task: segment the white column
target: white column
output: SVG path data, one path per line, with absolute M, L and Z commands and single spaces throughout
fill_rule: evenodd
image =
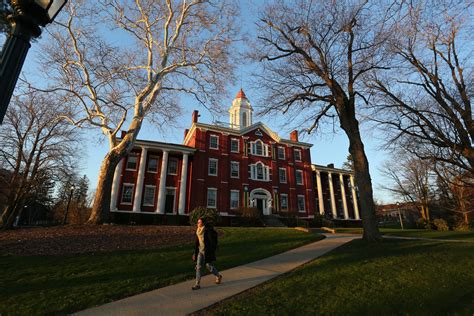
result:
M 114 176 L 111 193 L 111 197 L 110 210 L 113 211 L 117 210 L 117 200 L 119 189 L 120 184 L 121 174 L 123 167 L 123 165 L 125 158 L 122 158 L 117 165 L 115 171 Z
M 187 175 L 188 165 L 188 153 L 183 153 L 183 158 L 181 172 L 181 178 L 179 198 L 178 214 L 183 215 L 184 215 L 185 211 L 186 195 Z
M 333 184 L 332 179 L 332 173 L 330 172 L 328 172 L 328 179 L 330 191 L 330 194 L 331 206 L 333 218 L 337 218 L 337 213 L 335 200 Z
M 319 210 L 321 215 L 324 215 L 324 204 L 322 188 L 320 171 L 317 170 L 316 173 L 317 179 L 316 177 L 317 183 L 318 200 L 319 206 Z
M 164 150 L 163 149 L 163 154 L 161 166 L 160 181 L 157 206 L 156 212 L 160 214 L 164 214 L 165 212 L 164 207 L 165 209 L 166 189 L 167 165 L 168 163 L 168 151 Z
M 347 204 L 345 190 L 343 174 L 341 172 L 339 175 L 340 182 L 340 186 L 342 198 L 343 205 L 344 217 L 346 220 L 349 219 L 349 216 Z
M 141 208 L 141 204 L 143 192 L 143 186 L 145 174 L 146 170 L 145 171 L 147 154 L 147 149 L 146 147 L 142 147 L 142 149 L 141 153 L 138 174 L 138 178 L 135 187 L 135 193 L 133 205 L 133 212 L 140 212 Z
M 351 187 L 353 202 L 354 211 L 355 215 L 355 219 L 359 221 L 360 217 L 358 206 L 357 196 L 356 189 L 354 183 L 353 175 L 351 175 L 350 178 Z

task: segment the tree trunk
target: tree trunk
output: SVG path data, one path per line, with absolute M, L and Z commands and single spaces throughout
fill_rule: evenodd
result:
M 105 157 L 100 167 L 98 181 L 93 205 L 91 213 L 87 223 L 90 224 L 101 224 L 110 221 L 110 214 L 111 192 L 115 170 L 116 167 L 121 158 L 125 156 L 126 153 L 122 155 L 119 154 L 114 151 L 110 151 Z
M 349 140 L 349 151 L 353 158 L 355 171 L 355 183 L 359 191 L 359 195 L 361 208 L 361 213 L 363 228 L 363 239 L 370 242 L 382 240 L 378 227 L 374 202 L 371 178 L 370 176 L 368 160 L 366 156 L 363 143 L 361 139 L 358 122 L 355 116 L 355 112 L 350 110 L 354 108 L 346 104 L 344 115 L 340 115 L 340 119 L 341 127 L 345 132 Z

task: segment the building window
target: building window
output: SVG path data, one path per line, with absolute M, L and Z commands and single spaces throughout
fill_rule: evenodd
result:
M 212 149 L 218 149 L 218 143 L 219 137 L 215 135 L 210 135 L 210 143 L 209 148 Z
M 244 112 L 242 114 L 242 122 L 241 127 L 247 127 L 248 123 L 247 122 L 247 114 L 248 113 Z
M 208 175 L 211 176 L 217 176 L 218 168 L 218 159 L 209 158 L 208 169 Z
M 286 170 L 285 168 L 279 168 L 279 179 L 280 183 L 287 183 Z
M 251 142 L 251 148 L 250 153 L 254 155 L 266 157 L 270 156 L 269 155 L 269 146 L 265 144 L 260 140 L 258 140 L 254 142 Z
M 305 212 L 305 199 L 304 195 L 298 195 L 297 197 L 298 211 L 301 212 Z
M 278 147 L 278 159 L 284 160 L 285 158 L 285 148 L 283 147 Z
M 127 159 L 126 170 L 136 170 L 137 166 L 137 162 L 138 158 L 137 155 L 133 154 L 130 154 Z
M 178 163 L 177 159 L 173 158 L 170 158 L 168 162 L 168 175 L 176 175 L 177 173 L 177 167 Z
M 294 155 L 295 161 L 301 161 L 301 150 L 299 149 L 294 149 Z
M 239 178 L 239 162 L 231 161 L 231 178 Z
M 280 197 L 280 201 L 281 209 L 288 209 L 288 195 L 286 194 L 281 194 Z
M 132 198 L 134 190 L 134 184 L 124 184 L 123 187 L 122 192 L 122 196 L 121 203 L 123 204 L 127 204 L 131 205 L 132 203 Z
M 250 179 L 254 180 L 265 181 L 271 181 L 271 169 L 267 166 L 260 162 L 257 163 L 249 166 L 250 170 Z
M 296 170 L 296 184 L 299 185 L 303 185 L 303 171 L 301 170 Z
M 158 161 L 159 161 L 158 157 L 150 157 L 149 162 L 148 160 L 148 165 L 147 172 L 153 173 L 157 173 L 158 169 Z
M 231 190 L 230 193 L 230 208 L 233 209 L 237 209 L 239 206 L 239 194 L 240 194 L 239 190 Z
M 145 185 L 144 191 L 143 204 L 145 206 L 154 206 L 155 190 L 155 186 Z
M 231 152 L 238 153 L 239 151 L 239 140 L 237 139 L 231 139 Z
M 207 195 L 207 207 L 210 208 L 216 208 L 217 206 L 217 189 L 213 188 L 208 188 Z

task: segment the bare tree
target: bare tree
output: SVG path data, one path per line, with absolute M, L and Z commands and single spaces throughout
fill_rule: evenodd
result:
M 349 150 L 354 162 L 356 184 L 359 189 L 365 240 L 379 240 L 380 236 L 377 226 L 369 166 L 359 128 L 359 123 L 356 114 L 366 96 L 364 82 L 368 74 L 384 68 L 382 46 L 385 39 L 387 22 L 390 18 L 389 11 L 382 11 L 382 6 L 370 6 L 367 1 L 353 2 L 322 0 L 315 1 L 300 0 L 288 2 L 279 1 L 266 7 L 260 20 L 257 53 L 257 58 L 263 61 L 263 75 L 258 79 L 266 95 L 264 104 L 268 104 L 263 113 L 277 112 L 290 113 L 304 118 L 308 133 L 316 131 L 326 118 L 337 121 L 349 140 Z
M 472 41 L 473 14 L 473 1 L 441 1 L 419 0 L 405 2 L 402 6 L 398 27 L 391 40 L 391 49 L 393 54 L 391 58 L 392 70 L 376 77 L 370 86 L 378 90 L 377 121 L 382 123 L 389 136 L 386 142 L 391 146 L 400 146 L 420 158 L 448 163 L 473 173 L 474 169 L 474 125 L 471 102 L 474 79 L 472 54 L 473 50 L 468 41 Z
M 59 102 L 42 93 L 27 93 L 27 94 L 14 97 L 6 114 L 6 118 L 0 129 L 0 139 L 2 139 L 2 146 L 0 150 L 0 166 L 7 171 L 0 178 L 0 186 L 8 189 L 3 191 L 6 195 L 6 207 L 2 210 L 1 221 L 2 228 L 10 228 L 16 217 L 20 215 L 26 201 L 35 192 L 41 191 L 41 187 L 46 186 L 46 181 L 51 181 L 68 172 L 75 164 L 73 157 L 77 157 L 77 147 L 78 133 L 66 121 L 59 118 L 62 113 L 57 110 L 61 108 Z
M 109 150 L 101 164 L 93 207 L 88 223 L 101 223 L 109 220 L 110 210 L 111 186 L 116 165 L 132 148 L 144 120 L 159 124 L 168 123 L 179 116 L 180 108 L 179 97 L 180 93 L 194 96 L 202 104 L 209 107 L 218 105 L 220 97 L 225 94 L 224 87 L 231 78 L 233 68 L 229 61 L 232 52 L 231 45 L 236 39 L 232 21 L 236 15 L 234 6 L 224 1 L 208 1 L 148 0 L 126 1 L 105 0 L 98 2 L 70 1 L 67 8 L 68 16 L 51 35 L 55 42 L 48 47 L 44 65 L 51 84 L 46 90 L 54 92 L 62 102 L 77 115 L 66 117 L 75 126 L 99 129 L 108 142 Z M 117 136 L 120 130 L 127 131 L 123 139 Z
M 390 192 L 396 197 L 412 204 L 416 206 L 422 219 L 429 221 L 430 217 L 429 207 L 433 200 L 435 188 L 433 164 L 410 155 L 405 152 L 400 152 L 384 164 L 381 170 L 382 175 L 387 178 L 387 185 L 383 185 L 382 188 Z

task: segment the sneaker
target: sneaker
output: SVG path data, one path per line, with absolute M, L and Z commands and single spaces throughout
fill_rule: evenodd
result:
M 221 284 L 222 276 L 223 275 L 220 275 L 216 277 L 215 284 Z
M 199 290 L 201 288 L 200 285 L 194 285 L 192 288 L 192 290 Z

